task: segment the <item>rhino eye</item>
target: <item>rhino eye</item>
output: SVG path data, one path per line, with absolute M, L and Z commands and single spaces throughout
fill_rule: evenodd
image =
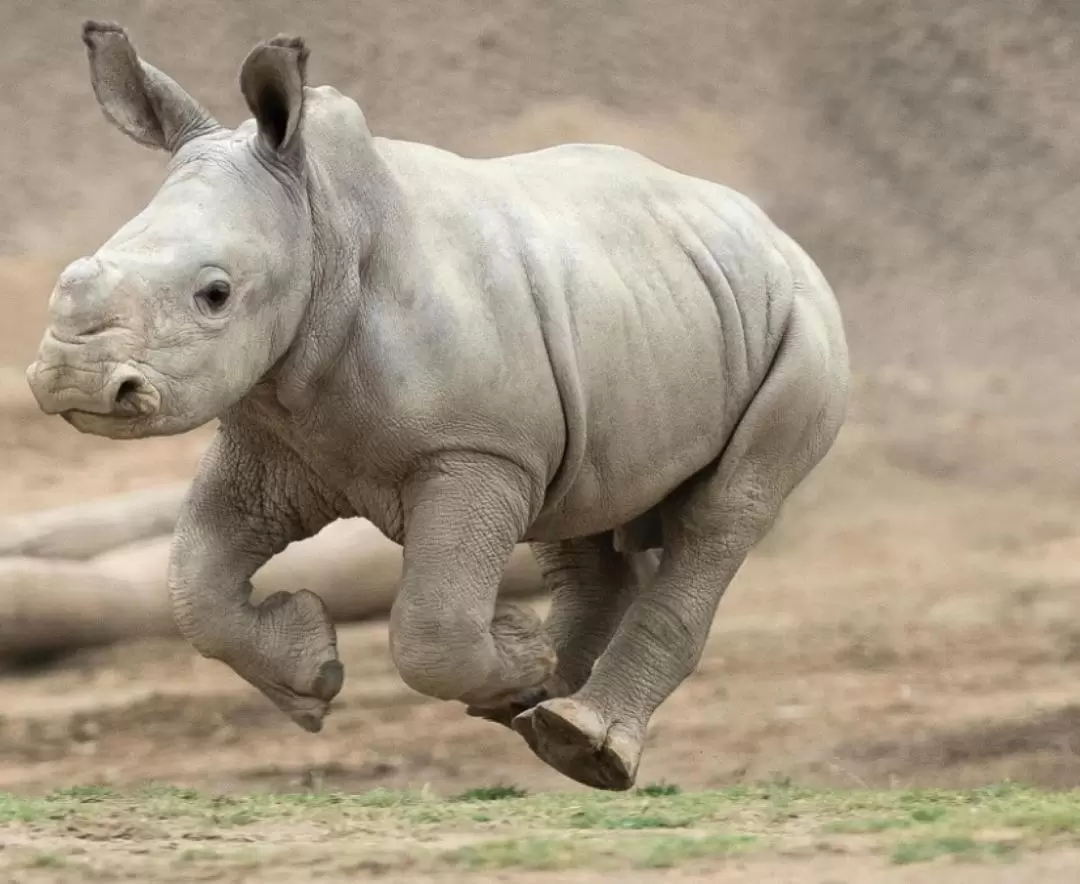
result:
M 199 290 L 196 295 L 196 300 L 203 311 L 211 314 L 216 313 L 223 309 L 231 295 L 231 289 L 227 281 L 217 280 Z

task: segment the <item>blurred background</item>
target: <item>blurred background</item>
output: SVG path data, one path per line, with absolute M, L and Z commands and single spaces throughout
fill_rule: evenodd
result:
M 1080 532 L 1080 471 L 1076 465 L 1080 231 L 1080 6 L 1059 0 L 667 0 L 444 0 L 439 5 L 369 0 L 37 2 L 20 4 L 0 35 L 0 280 L 5 308 L 0 323 L 0 507 L 6 517 L 190 479 L 210 431 L 174 439 L 121 444 L 87 437 L 38 413 L 21 376 L 41 337 L 46 300 L 60 267 L 94 248 L 146 202 L 163 175 L 164 157 L 131 144 L 102 118 L 91 92 L 79 29 L 83 17 L 114 18 L 128 27 L 142 56 L 167 71 L 229 125 L 245 117 L 236 81 L 239 64 L 253 43 L 281 32 L 302 34 L 310 45 L 309 81 L 333 85 L 359 101 L 375 134 L 430 142 L 479 157 L 569 141 L 605 141 L 635 148 L 670 166 L 743 189 L 806 247 L 833 283 L 845 315 L 857 381 L 851 417 L 832 454 L 793 497 L 780 524 L 754 554 L 723 602 L 704 662 L 656 716 L 640 778 L 703 787 L 774 776 L 839 785 L 975 785 L 1007 777 L 1050 786 L 1080 786 Z M 564 789 L 570 785 L 533 758 L 516 735 L 410 693 L 390 668 L 384 625 L 377 621 L 341 627 L 347 685 L 322 735 L 305 735 L 229 671 L 167 638 L 143 639 L 8 668 L 0 678 L 0 789 L 143 779 L 252 788 L 419 786 L 448 789 L 495 781 Z M 62 575 L 35 596 L 48 608 Z

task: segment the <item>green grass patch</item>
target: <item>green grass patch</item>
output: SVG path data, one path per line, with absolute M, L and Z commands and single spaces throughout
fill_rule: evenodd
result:
M 480 844 L 467 846 L 444 853 L 441 858 L 447 864 L 476 871 L 515 868 L 539 871 L 548 871 L 572 866 L 578 859 L 580 852 L 578 845 L 566 839 L 538 838 L 497 839 Z
M 829 834 L 873 834 L 898 829 L 905 829 L 914 826 L 913 820 L 902 818 L 886 818 L 846 819 L 833 821 L 822 826 L 822 831 Z
M 680 794 L 682 790 L 676 785 L 660 783 L 646 785 L 637 789 L 636 793 L 641 796 L 648 797 L 668 797 Z
M 568 822 L 572 828 L 583 829 L 628 830 L 685 828 L 694 824 L 697 820 L 692 814 L 674 814 L 660 810 L 654 810 L 647 807 L 630 811 L 623 810 L 617 807 L 585 807 L 573 813 Z
M 442 863 L 475 871 L 522 869 L 534 871 L 551 871 L 574 868 L 628 867 L 638 869 L 672 868 L 695 861 L 727 857 L 744 851 L 757 841 L 753 836 L 727 835 L 655 835 L 615 841 L 592 838 L 544 837 L 494 840 L 481 844 L 467 846 L 442 854 Z
M 313 870 L 343 867 L 388 870 L 427 868 L 557 870 L 571 868 L 647 869 L 720 862 L 733 855 L 775 856 L 805 850 L 808 842 L 823 850 L 857 838 L 860 852 L 877 855 L 883 865 L 926 862 L 948 857 L 961 861 L 1007 860 L 1021 851 L 1080 845 L 1080 790 L 1052 792 L 1012 785 L 972 790 L 818 790 L 781 781 L 688 793 L 662 783 L 627 792 L 528 793 L 512 785 L 477 788 L 446 797 L 429 793 L 379 790 L 356 794 L 323 792 L 220 794 L 156 785 L 123 791 L 96 786 L 68 788 L 34 798 L 0 793 L 0 828 L 21 829 L 26 852 L 19 854 L 19 863 L 42 863 L 113 840 L 139 843 L 139 856 L 167 852 L 169 862 L 198 869 L 199 873 L 263 865 L 307 862 Z
M 666 836 L 653 839 L 635 847 L 631 854 L 636 854 L 634 865 L 640 868 L 672 868 L 698 860 L 723 858 L 749 851 L 756 843 L 757 837 L 749 835 L 710 835 L 702 837 L 682 836 Z
M 969 836 L 944 836 L 908 840 L 902 842 L 895 847 L 891 855 L 892 862 L 896 864 L 906 864 L 931 861 L 947 856 L 962 860 L 971 861 L 991 858 L 1004 859 L 1012 857 L 1016 853 L 1017 845 L 1006 842 L 981 842 Z
M 480 801 L 499 801 L 526 797 L 527 792 L 515 786 L 504 786 L 498 785 L 494 786 L 470 789 L 456 796 L 454 800 L 475 802 Z

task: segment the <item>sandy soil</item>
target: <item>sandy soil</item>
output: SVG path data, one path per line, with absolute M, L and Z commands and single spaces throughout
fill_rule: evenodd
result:
M 805 241 L 836 283 L 848 320 L 859 377 L 853 417 L 831 457 L 795 496 L 782 522 L 756 553 L 725 599 L 702 666 L 657 715 L 640 779 L 700 787 L 772 776 L 839 785 L 974 785 L 1010 777 L 1052 787 L 1080 786 L 1080 532 L 1080 481 L 1071 444 L 1076 432 L 1075 251 L 1061 232 L 1076 229 L 1077 119 L 1058 85 L 1078 70 L 1075 11 L 1066 4 L 1034 3 L 1023 23 L 1005 2 L 959 3 L 942 12 L 929 3 L 806 3 L 777 18 L 775 4 L 677 3 L 678 16 L 647 0 L 587 4 L 451 3 L 437 16 L 410 4 L 324 2 L 315 20 L 285 4 L 143 2 L 94 4 L 132 25 L 143 49 L 230 122 L 239 117 L 234 70 L 254 39 L 283 30 L 303 31 L 312 42 L 312 76 L 358 96 L 381 131 L 486 154 L 583 139 L 621 142 L 684 169 L 744 186 Z M 506 781 L 532 788 L 575 788 L 539 764 L 514 735 L 407 692 L 391 669 L 382 625 L 342 630 L 347 685 L 322 735 L 304 735 L 231 673 L 175 644 L 136 645 L 82 655 L 54 670 L 0 679 L 0 789 L 33 790 L 90 782 L 124 784 L 150 778 L 217 789 L 431 787 L 437 791 Z M 99 241 L 147 197 L 161 173 L 161 159 L 124 143 L 93 107 L 71 4 L 41 0 L 1 36 L 0 76 L 10 87 L 0 102 L 2 290 L 0 433 L 0 512 L 31 509 L 190 476 L 208 434 L 122 445 L 85 437 L 36 413 L 19 376 L 41 333 L 45 300 L 59 266 Z M 754 873 L 760 881 L 922 881 L 918 871 L 869 872 L 828 858 Z M 949 880 L 1072 880 L 1080 866 L 1065 856 L 1000 873 L 970 871 Z

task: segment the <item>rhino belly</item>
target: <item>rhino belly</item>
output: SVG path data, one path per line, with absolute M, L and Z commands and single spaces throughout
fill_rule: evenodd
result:
M 531 526 L 527 539 L 551 541 L 591 535 L 620 528 L 647 514 L 689 479 L 716 462 L 722 451 L 727 432 L 721 407 L 685 411 L 683 420 L 668 425 L 668 432 L 638 432 L 628 427 L 625 431 L 593 436 L 588 443 L 585 459 L 563 499 L 549 502 Z

